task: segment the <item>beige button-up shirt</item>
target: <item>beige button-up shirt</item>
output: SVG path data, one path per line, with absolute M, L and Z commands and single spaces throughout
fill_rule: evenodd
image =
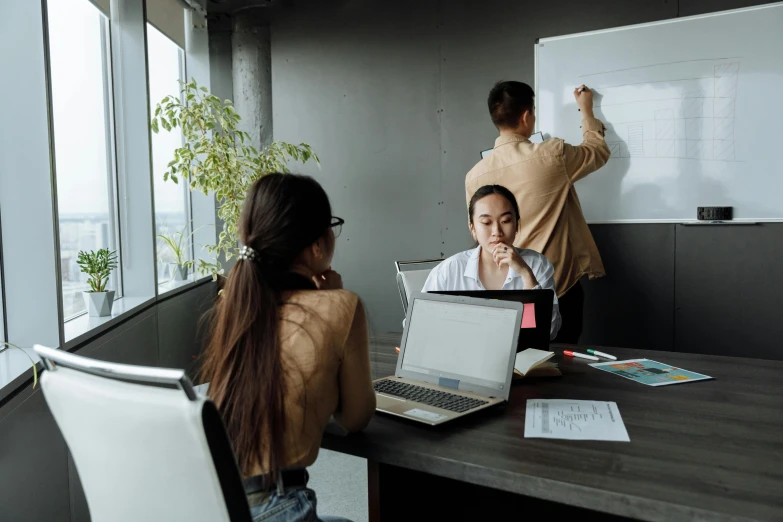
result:
M 582 121 L 583 143 L 577 146 L 568 145 L 561 139 L 553 138 L 536 145 L 520 135 L 502 135 L 496 139 L 493 152 L 477 164 L 466 176 L 466 198 L 468 202 L 479 187 L 495 184 L 505 186 L 516 196 L 520 211 L 520 228 L 514 242 L 515 247 L 535 250 L 544 254 L 554 266 L 557 293 L 560 297 L 586 273 L 591 279 L 605 275 L 603 263 L 585 219 L 573 183 L 603 166 L 611 155 L 603 136 L 604 126 L 597 118 L 587 118 Z

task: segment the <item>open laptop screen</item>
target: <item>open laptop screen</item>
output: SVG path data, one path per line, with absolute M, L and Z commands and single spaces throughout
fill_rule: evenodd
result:
M 517 312 L 513 309 L 420 299 L 414 299 L 401 365 L 402 369 L 444 378 L 467 381 L 486 387 L 502 390 L 508 375 L 510 350 L 516 350 L 515 336 L 518 332 Z

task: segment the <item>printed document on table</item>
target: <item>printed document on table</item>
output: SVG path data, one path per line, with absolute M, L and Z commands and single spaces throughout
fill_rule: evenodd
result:
M 590 366 L 650 386 L 660 386 L 713 379 L 712 377 L 694 372 L 689 371 L 647 359 L 632 359 L 634 360 L 614 361 L 590 364 Z
M 531 399 L 527 401 L 524 437 L 529 438 L 546 438 L 576 440 L 630 441 L 629 437 L 615 402 L 551 399 Z

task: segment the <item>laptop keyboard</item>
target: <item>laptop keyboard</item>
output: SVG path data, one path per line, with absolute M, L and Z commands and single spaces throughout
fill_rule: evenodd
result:
M 481 400 L 432 389 L 407 383 L 387 379 L 373 383 L 376 392 L 394 396 L 455 412 L 460 413 L 467 411 L 488 403 L 488 401 Z

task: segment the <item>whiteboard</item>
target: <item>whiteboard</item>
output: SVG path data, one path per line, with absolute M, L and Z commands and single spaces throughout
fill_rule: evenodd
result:
M 612 153 L 606 166 L 574 184 L 588 222 L 620 222 L 695 221 L 698 206 L 733 206 L 735 219 L 752 221 L 783 220 L 783 3 L 539 40 L 536 44 L 536 109 L 538 130 L 572 144 L 581 143 L 580 117 L 572 94 L 575 87 L 583 83 L 594 90 L 595 115 L 607 125 L 606 140 Z

